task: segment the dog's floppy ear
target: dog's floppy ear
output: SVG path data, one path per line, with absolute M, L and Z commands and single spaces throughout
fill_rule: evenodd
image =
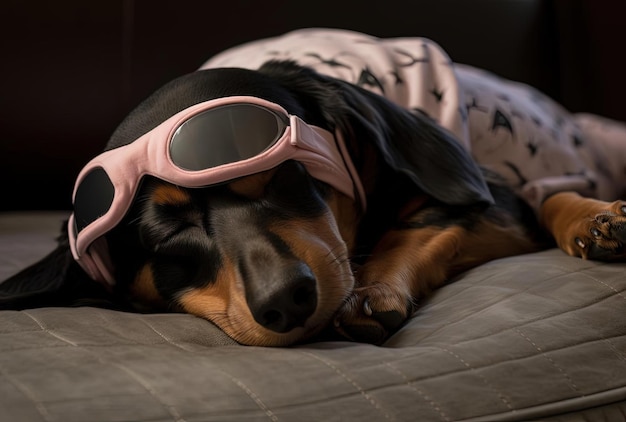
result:
M 350 110 L 348 114 L 349 126 L 340 130 L 352 130 L 358 140 L 367 139 L 375 144 L 387 165 L 406 176 L 424 192 L 445 203 L 452 205 L 493 204 L 493 199 L 479 167 L 469 153 L 453 135 L 428 117 L 419 113 L 413 114 L 378 95 L 346 83 L 339 81 L 344 87 L 342 91 L 344 99 Z
M 90 305 L 104 307 L 110 307 L 110 293 L 100 284 L 92 280 L 88 276 L 74 260 L 70 250 L 65 223 L 56 248 L 42 259 L 0 283 L 0 310 L 17 310 L 53 306 L 73 306 Z
M 453 135 L 425 115 L 414 114 L 381 96 L 349 83 L 319 74 L 314 71 L 291 62 L 272 61 L 262 66 L 260 71 L 271 75 L 300 95 L 299 100 L 304 104 L 315 98 L 316 105 L 326 121 L 333 122 L 340 131 L 358 143 L 371 142 L 383 158 L 385 163 L 396 172 L 404 175 L 422 191 L 447 204 L 456 205 L 491 204 L 493 200 L 481 171 L 469 153 Z

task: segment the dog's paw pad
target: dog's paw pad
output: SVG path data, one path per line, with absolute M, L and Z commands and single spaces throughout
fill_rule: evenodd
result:
M 406 320 L 407 316 L 406 314 L 393 310 L 391 311 L 387 311 L 372 313 L 372 317 L 382 325 L 382 326 L 391 331 L 395 330 Z
M 407 319 L 412 306 L 409 298 L 392 290 L 385 286 L 371 286 L 356 289 L 336 315 L 335 322 L 335 329 L 344 336 L 352 340 L 376 344 L 382 343 L 388 336 L 399 328 Z
M 586 233 L 581 233 L 574 238 L 576 245 L 583 251 L 582 255 L 589 259 L 610 261 L 619 260 L 626 260 L 626 201 L 614 201 L 605 211 L 598 213 L 589 220 Z

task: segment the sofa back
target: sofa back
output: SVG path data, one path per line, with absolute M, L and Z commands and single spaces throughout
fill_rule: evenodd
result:
M 568 28 L 572 18 L 582 18 L 569 10 L 582 10 L 583 1 L 501 0 L 423 0 L 412 2 L 389 0 L 376 7 L 357 0 L 318 0 L 309 3 L 272 0 L 263 1 L 231 0 L 216 8 L 213 2 L 198 0 L 159 1 L 153 0 L 117 0 L 95 2 L 78 0 L 55 2 L 36 0 L 25 2 L 11 0 L 0 5 L 4 23 L 0 35 L 4 42 L 0 109 L 3 125 L 0 142 L 0 174 L 3 180 L 10 180 L 15 193 L 0 201 L 0 210 L 69 209 L 74 179 L 81 167 L 102 149 L 111 133 L 127 113 L 154 90 L 171 79 L 194 70 L 210 56 L 226 48 L 258 38 L 273 36 L 301 27 L 339 27 L 368 33 L 379 37 L 422 36 L 436 40 L 455 61 L 483 67 L 508 78 L 532 84 L 558 100 L 569 99 L 563 92 L 563 57 L 574 53 L 563 50 L 563 34 L 576 28 Z M 568 97 L 575 106 L 580 94 Z M 577 86 L 575 75 L 567 80 Z

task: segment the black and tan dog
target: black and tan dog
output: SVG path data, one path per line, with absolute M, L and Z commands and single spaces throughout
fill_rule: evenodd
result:
M 66 229 L 52 254 L 0 284 L 0 309 L 19 309 L 47 306 L 101 306 L 126 310 L 187 312 L 210 320 L 241 344 L 281 346 L 302 342 L 330 327 L 351 340 L 381 343 L 410 317 L 418 301 L 462 271 L 497 258 L 536 251 L 551 245 L 553 240 L 569 255 L 608 260 L 626 259 L 626 202 L 607 202 L 585 198 L 574 192 L 551 193 L 536 211 L 522 199 L 504 176 L 480 167 L 467 149 L 448 131 L 422 113 L 413 113 L 377 93 L 288 61 L 275 60 L 253 70 L 234 68 L 205 69 L 181 77 L 163 87 L 134 110 L 111 136 L 107 151 L 129 144 L 171 116 L 197 103 L 228 96 L 253 96 L 276 103 L 308 123 L 342 135 L 364 189 L 367 207 L 310 175 L 303 163 L 290 159 L 270 169 L 213 186 L 190 189 L 146 175 L 131 207 L 121 222 L 106 235 L 110 259 L 114 266 L 115 286 L 106 286 L 92 280 L 71 256 Z

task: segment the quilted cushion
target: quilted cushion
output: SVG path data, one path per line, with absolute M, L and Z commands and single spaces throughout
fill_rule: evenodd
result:
M 539 253 L 496 260 L 466 273 L 440 290 L 422 306 L 417 315 L 382 347 L 346 342 L 321 342 L 289 348 L 262 348 L 237 345 L 209 322 L 184 314 L 137 315 L 90 308 L 67 309 L 55 308 L 0 312 L 0 406 L 3 421 L 249 421 L 419 420 L 424 421 L 479 420 L 623 420 L 626 416 L 626 265 L 599 263 L 572 258 L 555 249 Z M 57 213 L 0 215 L 0 279 L 38 258 L 54 245 L 53 238 L 64 215 Z

